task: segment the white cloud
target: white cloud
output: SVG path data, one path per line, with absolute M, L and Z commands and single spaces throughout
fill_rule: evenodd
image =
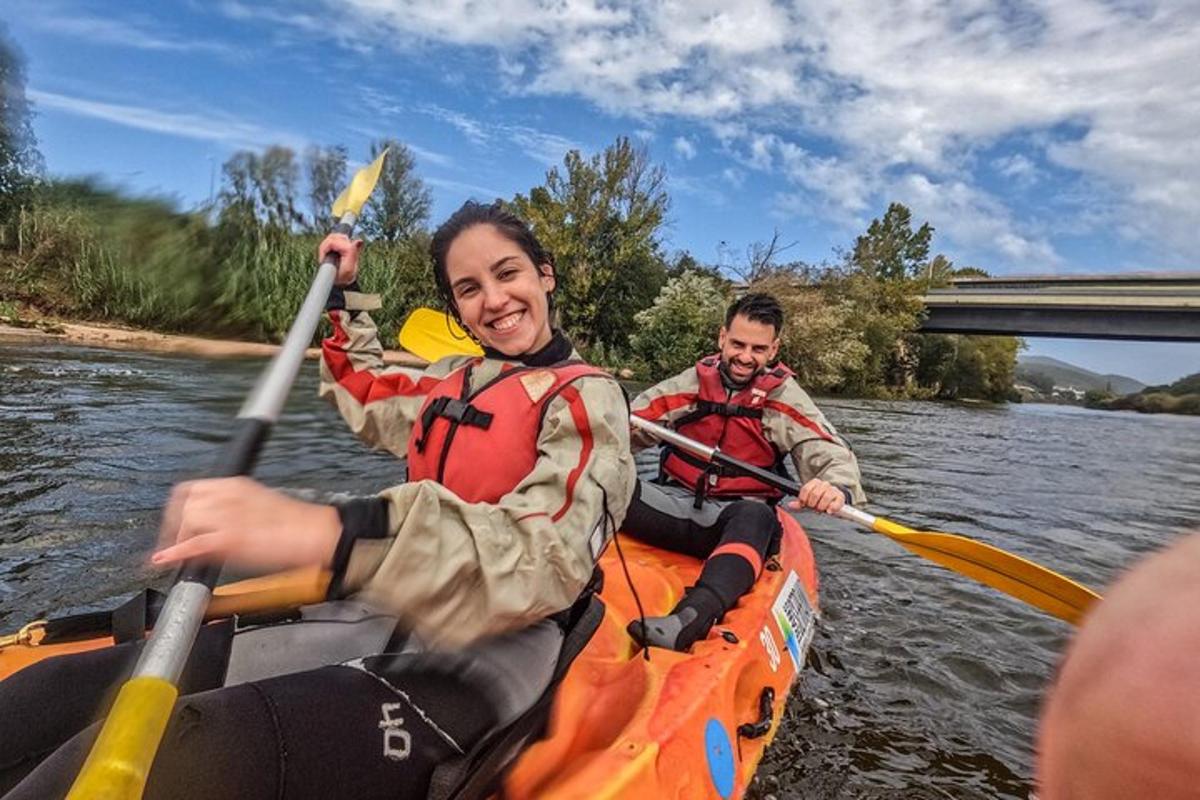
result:
M 672 146 L 675 153 L 684 160 L 691 160 L 697 156 L 697 149 L 694 143 L 686 137 L 682 136 L 678 136 L 673 141 Z
M 30 89 L 26 94 L 38 106 L 80 116 L 103 120 L 115 124 L 137 129 L 201 140 L 219 142 L 238 148 L 255 149 L 274 144 L 284 145 L 298 151 L 307 144 L 307 140 L 289 133 L 270 129 L 223 114 L 204 115 L 188 112 L 177 112 L 119 103 L 112 103 Z
M 710 178 L 706 178 L 673 174 L 668 176 L 667 182 L 670 190 L 695 197 L 710 206 L 719 207 L 726 205 L 728 199 L 718 186 L 716 181 Z
M 1019 184 L 1027 186 L 1037 181 L 1038 177 L 1038 168 L 1029 158 L 1019 153 L 994 159 L 992 163 L 993 168 L 1001 175 L 1015 181 Z
M 50 33 L 83 40 L 90 43 L 154 51 L 177 52 L 204 52 L 224 56 L 241 55 L 235 48 L 219 42 L 183 37 L 163 29 L 151 20 L 139 15 L 118 16 L 108 15 L 101 17 L 81 12 L 77 9 L 55 3 L 38 5 L 23 21 L 33 28 Z
M 489 142 L 491 135 L 485 124 L 465 114 L 433 104 L 423 104 L 414 110 L 435 118 L 452 126 L 473 143 L 480 146 L 485 145 Z
M 450 190 L 459 195 L 463 194 L 481 201 L 488 201 L 498 198 L 502 198 L 512 194 L 503 192 L 497 189 L 486 187 L 480 185 L 433 177 L 428 177 L 423 180 L 429 184 L 436 187 Z
M 560 164 L 568 150 L 585 150 L 582 145 L 569 138 L 523 125 L 479 120 L 464 113 L 426 102 L 413 110 L 449 124 L 480 149 L 507 142 L 516 145 L 526 156 L 546 166 Z
M 1200 140 L 1195 136 L 1200 112 L 1200 5 L 1192 0 L 1015 0 L 904 0 L 883 4 L 869 0 L 743 0 L 734 6 L 723 0 L 492 0 L 486 4 L 470 0 L 325 0 L 330 8 L 346 9 L 347 28 L 376 43 L 408 48 L 415 41 L 467 46 L 496 53 L 508 91 L 570 95 L 587 99 L 606 111 L 640 120 L 672 115 L 702 122 L 751 169 L 783 168 L 796 189 L 833 218 L 858 217 L 892 199 L 886 192 L 912 186 L 922 177 L 959 199 L 935 206 L 953 216 L 930 220 L 955 242 L 974 242 L 1005 258 L 1053 256 L 1042 221 L 980 188 L 978 154 L 1014 135 L 1041 144 L 1030 163 L 1044 158 L 1061 169 L 1063 180 L 1104 193 L 1096 202 L 1115 207 L 1128 235 L 1146 242 L 1165 242 L 1179 255 L 1200 249 Z M 966 208 L 999 212 L 990 225 L 956 214 Z

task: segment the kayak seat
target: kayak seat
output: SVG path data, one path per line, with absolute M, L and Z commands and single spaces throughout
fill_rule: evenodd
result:
M 527 746 L 545 734 L 556 692 L 572 663 L 593 637 L 605 616 L 605 606 L 597 594 L 588 594 L 573 606 L 568 616 L 567 632 L 549 685 L 533 706 L 509 725 L 485 736 L 464 756 L 443 763 L 436 767 L 430 782 L 428 800 L 474 800 L 491 796 L 498 790 L 505 773 Z

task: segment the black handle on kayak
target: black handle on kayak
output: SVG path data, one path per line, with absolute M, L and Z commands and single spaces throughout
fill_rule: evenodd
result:
M 773 708 L 775 693 L 773 687 L 767 686 L 762 691 L 759 698 L 759 719 L 753 723 L 744 723 L 738 726 L 737 731 L 738 737 L 751 739 L 763 737 L 770 731 L 773 721 Z

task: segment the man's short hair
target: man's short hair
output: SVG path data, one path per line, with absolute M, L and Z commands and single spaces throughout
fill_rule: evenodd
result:
M 735 317 L 741 315 L 752 321 L 773 326 L 776 336 L 781 333 L 784 319 L 783 311 L 779 303 L 773 296 L 763 293 L 749 293 L 735 300 L 728 308 L 725 319 L 725 326 L 727 330 Z

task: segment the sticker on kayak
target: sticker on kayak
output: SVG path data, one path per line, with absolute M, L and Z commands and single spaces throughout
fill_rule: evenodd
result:
M 773 617 L 778 625 L 789 654 L 797 673 L 801 670 L 805 653 L 813 636 L 815 624 L 815 613 L 808 599 L 805 588 L 796 572 L 791 571 L 772 607 Z
M 735 783 L 736 771 L 733 746 L 728 733 L 720 721 L 715 718 L 709 718 L 705 728 L 705 750 L 711 780 L 719 796 L 724 800 L 732 795 Z

